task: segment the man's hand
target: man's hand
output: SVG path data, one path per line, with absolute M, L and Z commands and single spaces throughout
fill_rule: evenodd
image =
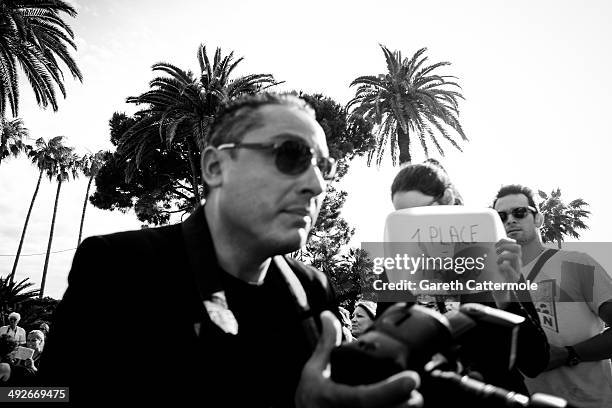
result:
M 11 375 L 11 368 L 9 364 L 7 363 L 0 363 L 0 385 L 3 381 L 4 382 L 9 380 Z
M 24 361 L 24 366 L 36 372 L 37 370 L 37 369 L 32 358 L 30 358 L 25 360 Z
M 499 270 L 505 282 L 512 283 L 518 282 L 521 276 L 522 263 L 521 259 L 522 255 L 521 246 L 514 240 L 507 238 L 502 238 L 496 243 L 497 263 L 499 266 Z
M 549 363 L 545 371 L 551 370 L 565 365 L 568 357 L 568 352 L 565 347 L 561 347 L 555 346 L 551 344 L 550 347 L 550 354 Z
M 502 278 L 503 282 L 510 283 L 515 283 L 519 281 L 521 274 L 522 263 L 521 258 L 522 254 L 521 247 L 516 241 L 508 238 L 501 238 L 495 245 L 497 256 L 498 269 Z M 510 289 L 503 291 L 493 291 L 492 294 L 498 308 L 504 309 L 508 302 L 512 301 Z
M 330 378 L 330 367 L 329 362 L 331 350 L 340 343 L 341 337 L 340 323 L 330 311 L 324 311 L 321 315 L 322 333 L 316 348 L 313 354 L 304 367 L 296 393 L 295 399 L 297 408 L 358 407 L 373 407 L 371 408 L 402 406 L 417 407 L 422 405 L 423 401 L 422 397 L 415 389 L 419 387 L 420 380 L 418 374 L 412 371 L 405 371 L 397 374 L 381 382 L 369 385 L 353 386 L 334 383 Z M 367 366 L 362 369 L 367 370 Z

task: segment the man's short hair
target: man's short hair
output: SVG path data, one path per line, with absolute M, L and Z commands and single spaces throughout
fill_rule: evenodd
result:
M 20 322 L 21 318 L 20 314 L 16 312 L 13 312 L 8 315 L 8 317 L 9 319 L 14 318 L 18 324 Z
M 518 184 L 514 184 L 510 185 L 506 185 L 501 187 L 496 196 L 491 207 L 495 208 L 495 205 L 498 199 L 510 195 L 522 194 L 525 195 L 528 201 L 528 205 L 534 208 L 538 213 L 538 208 L 535 203 L 534 199 L 534 195 L 533 191 L 529 188 L 525 186 Z
M 207 145 L 216 147 L 222 144 L 229 143 L 237 143 L 241 141 L 246 133 L 258 127 L 263 126 L 261 115 L 258 110 L 264 106 L 273 105 L 279 105 L 299 109 L 316 119 L 315 111 L 307 102 L 302 99 L 290 94 L 261 93 L 253 95 L 249 95 L 238 98 L 222 106 L 216 116 L 216 118 L 211 126 L 210 137 Z M 209 192 L 204 180 L 202 178 L 202 182 L 205 186 L 205 197 Z M 232 158 L 235 157 L 235 152 L 230 149 L 229 154 Z
M 279 105 L 299 109 L 316 118 L 314 110 L 307 102 L 302 99 L 290 94 L 260 93 L 258 94 L 245 96 L 234 100 L 227 104 L 221 107 L 212 125 L 210 134 L 209 145 L 216 146 L 226 143 L 233 143 L 240 142 L 247 132 L 262 125 L 261 116 L 258 111 L 262 107 L 270 105 Z
M 446 205 L 462 205 L 463 203 L 461 196 L 452 183 L 446 171 L 438 161 L 434 159 L 429 159 L 422 163 L 408 165 L 400 170 L 393 181 L 391 188 L 391 198 L 398 192 L 413 191 L 418 191 L 425 195 L 434 197 L 438 202 L 443 196 L 448 187 L 453 191 L 454 198 L 454 202 L 439 202 L 439 204 Z

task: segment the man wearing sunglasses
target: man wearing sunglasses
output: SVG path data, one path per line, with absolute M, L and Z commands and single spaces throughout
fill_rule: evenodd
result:
M 329 377 L 329 354 L 341 338 L 337 306 L 324 274 L 283 255 L 303 247 L 315 223 L 329 181 L 334 177 L 335 163 L 329 155 L 323 128 L 316 121 L 314 112 L 301 98 L 264 94 L 238 100 L 218 114 L 207 146 L 201 154 L 202 179 L 205 185 L 206 199 L 182 224 L 89 238 L 77 249 L 70 274 L 68 288 L 58 308 L 40 368 L 47 384 L 70 386 L 70 396 L 76 400 L 137 400 L 139 405 L 172 399 L 177 407 L 188 400 L 210 407 L 333 407 L 338 406 L 385 407 L 420 398 L 414 390 L 419 378 L 414 372 L 404 372 L 381 383 L 362 387 L 353 387 L 332 382 Z M 130 346 L 130 336 L 138 327 L 159 328 L 135 348 Z M 86 321 L 95 321 L 106 329 L 94 330 Z
M 612 326 L 612 278 L 591 256 L 580 252 L 548 249 L 543 246 L 539 231 L 545 217 L 537 210 L 531 189 L 518 185 L 507 185 L 499 190 L 493 205 L 504 224 L 508 237 L 516 240 L 522 247 L 523 274 L 538 285 L 538 289 L 531 292 L 543 328 L 550 344 L 550 357 L 547 371 L 532 379 L 526 377 L 525 382 L 531 392 L 542 392 L 560 396 L 576 407 L 612 407 L 612 372 L 609 360 L 612 356 L 612 331 L 604 329 L 603 323 Z

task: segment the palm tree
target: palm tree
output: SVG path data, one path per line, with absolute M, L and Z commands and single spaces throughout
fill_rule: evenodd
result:
M 43 299 L 47 272 L 51 248 L 53 237 L 59 197 L 61 189 L 62 183 L 71 179 L 76 179 L 80 170 L 79 165 L 80 164 L 79 157 L 74 153 L 74 149 L 70 147 L 62 146 L 55 158 L 55 166 L 51 169 L 47 170 L 47 175 L 51 181 L 54 176 L 57 183 L 57 189 L 55 199 L 53 216 L 52 217 L 51 226 L 42 277 L 39 298 Z
M 19 282 L 14 282 L 7 277 L 5 278 L 0 277 L 0 314 L 2 321 L 2 325 L 6 324 L 5 318 L 6 314 L 9 310 L 14 309 L 16 305 L 27 299 L 32 298 L 38 295 L 38 289 L 30 290 L 25 290 L 33 286 L 33 282 L 28 282 L 29 278 L 25 278 Z
M 381 163 L 386 144 L 390 144 L 393 165 L 397 163 L 397 150 L 400 164 L 411 162 L 411 143 L 417 136 L 427 158 L 429 154 L 427 140 L 432 141 L 441 156 L 445 154 L 437 138 L 435 130 L 461 152 L 460 147 L 446 129 L 453 128 L 463 140 L 468 141 L 459 122 L 458 100 L 463 98 L 459 85 L 451 80 L 453 76 L 432 74 L 434 70 L 451 63 L 442 61 L 429 66 L 423 65 L 428 58 L 423 56 L 427 48 L 422 48 L 413 55 L 411 59 L 403 59 L 400 51 L 392 51 L 380 44 L 385 57 L 387 66 L 387 73 L 376 75 L 360 76 L 353 81 L 350 86 L 358 86 L 355 97 L 348 102 L 347 108 L 354 108 L 351 113 L 365 118 L 378 125 L 376 149 L 371 152 L 368 158 L 368 166 L 375 153 L 377 165 Z
M 37 139 L 35 143 L 35 147 L 28 153 L 32 162 L 39 170 L 39 175 L 33 196 L 27 213 L 11 273 L 8 280 L 12 283 L 15 275 L 21 252 L 31 214 L 39 189 L 44 172 L 52 172 L 56 165 L 56 161 L 55 157 L 58 156 L 63 147 L 62 140 L 63 136 L 57 136 L 47 142 L 42 138 Z
M 0 116 L 4 116 L 8 104 L 11 109 L 13 116 L 17 116 L 19 93 L 17 71 L 17 65 L 21 67 L 34 92 L 38 104 L 44 107 L 51 105 L 54 111 L 58 109 L 55 86 L 57 86 L 64 97 L 66 96 L 63 73 L 59 66 L 60 59 L 74 77 L 82 81 L 82 75 L 68 49 L 76 49 L 73 30 L 63 20 L 61 14 L 65 13 L 74 18 L 77 13 L 74 7 L 64 0 L 3 0 L 0 4 Z
M 128 180 L 151 159 L 154 151 L 161 148 L 160 142 L 165 142 L 168 147 L 174 144 L 185 144 L 192 177 L 191 183 L 195 203 L 200 203 L 199 178 L 199 153 L 207 143 L 211 124 L 221 104 L 244 94 L 252 94 L 274 85 L 278 84 L 271 74 L 253 74 L 232 78 L 232 74 L 243 58 L 234 61 L 233 51 L 223 57 L 220 47 L 216 50 L 212 65 L 208 57 L 205 45 L 198 47 L 197 57 L 201 73 L 197 78 L 192 72 L 183 70 L 169 63 L 162 62 L 152 65 L 153 72 L 166 74 L 152 80 L 149 85 L 151 89 L 139 96 L 127 98 L 127 103 L 146 104 L 146 107 L 135 114 L 140 120 L 126 132 L 118 151 L 124 155 L 128 163 L 126 176 Z
M 11 156 L 16 157 L 22 152 L 26 152 L 32 147 L 23 142 L 30 136 L 28 130 L 24 127 L 22 119 L 17 118 L 12 120 L 7 120 L 0 116 L 0 164 L 6 158 Z
M 347 253 L 333 255 L 327 253 L 325 259 L 320 259 L 320 264 L 316 267 L 326 274 L 334 290 L 338 303 L 351 309 L 358 298 L 364 298 L 370 300 L 374 298 L 373 282 L 376 276 L 372 273 L 373 267 L 373 262 L 368 253 L 364 250 L 360 248 L 350 248 Z
M 85 216 L 91 185 L 94 178 L 105 162 L 105 158 L 109 152 L 100 150 L 96 153 L 86 155 L 81 158 L 80 168 L 84 175 L 89 178 L 86 191 L 83 207 L 81 219 L 77 246 L 80 245 L 82 234 Z
M 579 198 L 572 201 L 568 204 L 564 203 L 561 197 L 561 192 L 558 187 L 557 190 L 552 190 L 550 197 L 544 191 L 538 191 L 539 195 L 543 200 L 538 206 L 540 211 L 544 217 L 544 223 L 540 231 L 543 242 L 557 242 L 558 248 L 561 249 L 564 236 L 570 236 L 578 239 L 580 235 L 576 230 L 589 228 L 582 219 L 588 218 L 590 211 L 583 208 L 589 205 L 583 199 Z

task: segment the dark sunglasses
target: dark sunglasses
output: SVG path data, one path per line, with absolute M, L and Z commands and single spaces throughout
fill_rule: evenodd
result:
M 324 179 L 329 180 L 333 179 L 336 171 L 336 161 L 330 157 L 316 157 L 313 149 L 305 143 L 295 140 L 285 140 L 285 141 L 274 143 L 230 143 L 222 144 L 217 147 L 218 150 L 233 149 L 242 148 L 260 150 L 271 150 L 275 155 L 275 164 L 277 168 L 281 173 L 289 175 L 298 175 L 303 173 L 312 165 L 316 165 L 319 169 Z
M 527 207 L 520 207 L 514 208 L 508 212 L 504 211 L 497 211 L 503 223 L 507 221 L 509 213 L 516 219 L 522 219 L 526 217 L 529 212 L 535 215 L 538 211 L 533 207 L 529 206 Z

